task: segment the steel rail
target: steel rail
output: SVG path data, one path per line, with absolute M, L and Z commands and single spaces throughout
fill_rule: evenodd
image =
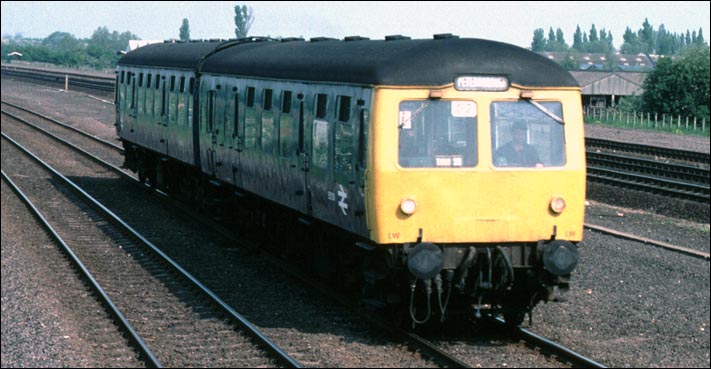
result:
M 127 319 L 100 285 L 84 265 L 77 257 L 69 246 L 55 230 L 32 202 L 9 177 L 5 172 L 0 170 L 3 179 L 26 205 L 41 224 L 49 233 L 54 240 L 61 246 L 61 248 L 75 267 L 85 279 L 91 288 L 96 294 L 105 308 L 117 323 L 121 331 L 123 331 L 129 341 L 138 351 L 150 367 L 155 367 L 160 368 L 162 365 L 149 348 Z M 3 137 L 24 150 L 17 142 L 2 133 Z
M 3 137 L 9 140 L 22 151 L 47 169 L 63 181 L 74 191 L 86 199 L 93 207 L 101 212 L 105 215 L 113 222 L 123 228 L 132 237 L 145 245 L 155 254 L 162 258 L 164 262 L 185 278 L 197 289 L 209 297 L 212 301 L 218 307 L 229 317 L 243 329 L 249 335 L 276 357 L 279 362 L 287 367 L 300 368 L 301 366 L 297 361 L 292 358 L 265 335 L 255 326 L 245 318 L 234 310 L 213 292 L 205 286 L 152 243 L 141 235 L 111 211 L 78 186 L 55 169 L 5 134 L 1 133 Z

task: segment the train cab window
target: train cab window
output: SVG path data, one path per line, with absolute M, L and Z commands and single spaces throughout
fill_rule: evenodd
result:
M 399 137 L 398 148 L 398 164 L 404 168 L 443 168 L 474 167 L 478 164 L 477 141 L 477 105 L 474 101 L 442 100 L 419 100 L 415 101 L 401 101 L 398 120 Z
M 562 166 L 566 163 L 564 128 L 561 102 L 534 102 L 526 100 L 516 101 L 494 102 L 491 106 L 491 135 L 494 166 L 499 167 L 534 167 L 538 168 Z

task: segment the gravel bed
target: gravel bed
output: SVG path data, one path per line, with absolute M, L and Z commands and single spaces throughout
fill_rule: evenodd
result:
M 634 242 L 619 239 L 586 230 L 581 247 L 581 261 L 571 281 L 571 290 L 558 302 L 543 304 L 534 309 L 532 330 L 557 341 L 610 366 L 633 367 L 681 366 L 709 367 L 709 262 Z M 166 222 L 166 233 L 179 238 L 188 238 L 186 249 L 200 247 L 206 260 L 222 260 L 230 268 L 207 273 L 223 277 L 233 294 L 229 297 L 266 331 L 277 338 L 297 360 L 308 366 L 390 366 L 402 359 L 398 366 L 432 366 L 426 361 L 414 361 L 404 348 L 394 350 L 388 340 L 329 302 L 281 275 L 259 257 L 225 245 L 220 246 L 197 230 L 176 232 L 176 223 Z M 613 189 L 599 189 L 588 186 L 589 204 L 586 208 L 586 222 L 684 246 L 709 250 L 709 217 L 700 210 L 689 211 L 687 204 L 671 200 L 663 206 L 657 197 L 636 196 Z M 113 105 L 107 109 L 95 108 L 105 104 L 81 94 L 73 94 L 3 79 L 2 88 L 3 98 L 19 102 L 39 96 L 47 97 L 37 103 L 37 108 L 55 116 L 66 117 L 65 122 L 92 127 L 110 138 L 116 137 L 113 128 Z M 555 366 L 559 364 L 539 357 L 525 358 L 524 347 L 519 351 L 495 338 L 473 343 L 444 340 L 474 366 Z M 586 125 L 586 133 L 592 137 L 653 144 L 647 132 Z M 699 146 L 699 151 L 708 152 L 709 138 L 687 137 L 665 134 L 667 146 L 688 149 Z M 5 323 L 15 318 L 5 315 L 6 244 L 5 226 L 14 219 L 6 214 L 3 202 L 3 366 L 5 366 Z M 25 351 L 36 352 L 54 347 L 51 342 L 36 342 Z M 35 366 L 70 365 L 67 358 L 53 362 L 34 362 Z M 81 118 L 72 118 L 73 114 L 67 103 L 80 104 Z M 17 343 L 16 352 L 26 350 L 22 343 Z M 702 214 L 694 217 L 684 216 L 688 212 Z M 258 296 L 261 302 L 254 302 L 252 296 Z M 13 269 L 14 273 L 23 273 L 23 269 Z M 162 213 L 154 213 L 156 217 L 162 219 Z M 3 200 L 7 193 L 3 185 Z M 249 302 L 241 296 L 250 296 Z M 34 301 L 41 306 L 44 301 Z
M 622 142 L 664 147 L 668 148 L 706 153 L 710 153 L 710 140 L 707 126 L 707 133 L 705 136 L 685 135 L 662 132 L 612 127 L 599 124 L 585 124 L 585 136 L 591 138 L 596 138 Z
M 98 301 L 80 279 L 53 241 L 44 232 L 33 216 L 6 183 L 2 182 L 2 367 L 144 367 Z

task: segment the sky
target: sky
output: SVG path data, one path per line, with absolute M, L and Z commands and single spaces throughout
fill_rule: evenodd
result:
M 566 41 L 571 46 L 577 25 L 588 34 L 593 24 L 599 32 L 602 28 L 613 34 L 613 44 L 617 49 L 622 45 L 624 32 L 627 27 L 636 32 L 647 18 L 656 31 L 662 23 L 671 34 L 702 30 L 704 38 L 709 43 L 710 2 L 668 1 L 604 1 L 600 2 L 572 1 L 557 2 L 539 1 L 484 2 L 466 1 L 426 1 L 364 2 L 330 1 L 307 2 L 213 1 L 206 2 L 172 1 L 129 2 L 125 1 L 1 1 L 1 36 L 21 34 L 25 37 L 44 38 L 56 31 L 68 32 L 78 38 L 89 38 L 96 29 L 103 26 L 120 33 L 129 31 L 144 40 L 163 40 L 178 37 L 183 18 L 189 19 L 191 39 L 234 38 L 234 6 L 244 4 L 252 7 L 254 16 L 249 36 L 296 37 L 332 37 L 361 36 L 378 39 L 397 34 L 418 38 L 431 38 L 433 34 L 448 33 L 468 38 L 483 38 L 512 44 L 522 47 L 530 47 L 535 28 L 543 28 L 546 38 L 550 27 L 562 30 Z

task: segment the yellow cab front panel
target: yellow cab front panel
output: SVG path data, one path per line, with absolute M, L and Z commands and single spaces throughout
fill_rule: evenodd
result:
M 434 89 L 385 87 L 376 88 L 371 120 L 369 168 L 366 187 L 368 223 L 372 241 L 383 244 L 414 242 L 452 243 L 532 242 L 554 238 L 580 242 L 583 231 L 586 169 L 580 91 L 576 88 L 552 89 L 529 89 L 515 85 L 502 92 L 457 91 L 452 84 Z M 524 165 L 502 157 L 506 141 L 514 141 L 516 135 L 536 149 L 531 153 L 523 152 Z M 436 149 L 439 144 L 448 145 L 449 149 Z

